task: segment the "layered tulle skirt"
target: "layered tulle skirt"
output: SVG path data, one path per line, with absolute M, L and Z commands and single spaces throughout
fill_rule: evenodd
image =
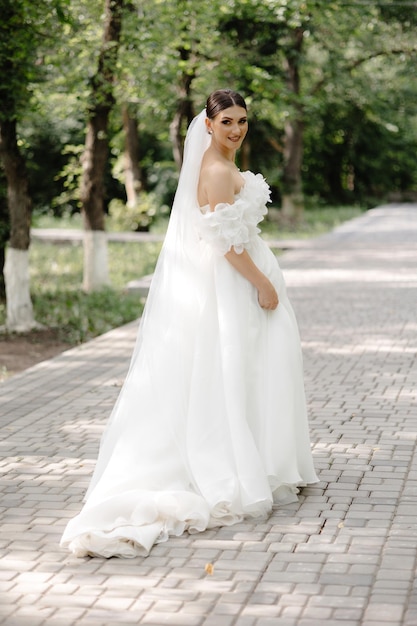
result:
M 302 354 L 296 321 L 277 260 L 263 240 L 256 236 L 247 251 L 277 288 L 281 303 L 275 311 L 265 311 L 258 305 L 256 289 L 232 267 L 224 256 L 216 254 L 210 245 L 200 241 L 200 263 L 195 284 L 197 301 L 188 284 L 176 285 L 178 302 L 170 305 L 163 329 L 151 328 L 156 322 L 149 310 L 139 331 L 140 337 L 128 375 L 102 439 L 98 461 L 83 509 L 68 524 L 61 542 L 78 556 L 90 555 L 131 557 L 149 552 L 154 544 L 188 531 L 194 532 L 268 514 L 273 505 L 296 500 L 299 487 L 317 480 L 311 455 L 303 380 Z

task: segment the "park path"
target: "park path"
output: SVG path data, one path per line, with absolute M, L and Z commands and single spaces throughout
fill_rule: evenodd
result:
M 321 483 L 304 490 L 298 503 L 274 510 L 270 518 L 170 540 L 154 549 L 149 557 L 130 560 L 77 559 L 58 548 L 60 536 L 68 519 L 78 511 L 94 465 L 101 431 L 124 379 L 135 338 L 136 323 L 125 326 L 17 375 L 0 385 L 1 442 L 0 561 L 0 625 L 5 626 L 121 626 L 130 625 L 233 626 L 417 626 L 417 401 L 417 205 L 392 205 L 375 209 L 307 245 L 280 257 L 301 331 L 305 361 L 305 376 L 314 456 Z M 213 563 L 213 574 L 205 573 L 206 563 Z

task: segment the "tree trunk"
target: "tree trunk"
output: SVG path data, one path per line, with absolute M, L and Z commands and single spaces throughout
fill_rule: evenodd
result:
M 194 116 L 194 111 L 191 96 L 191 87 L 195 74 L 194 70 L 187 72 L 183 72 L 179 89 L 179 95 L 176 112 L 170 125 L 170 136 L 173 148 L 174 159 L 179 169 L 181 168 L 183 157 L 183 141 L 184 137 L 183 128 L 185 121 L 187 126 L 190 124 Z M 186 62 L 190 61 L 190 50 L 181 48 L 179 50 L 181 61 Z
M 303 28 L 296 28 L 293 34 L 293 45 L 286 53 L 284 64 L 287 86 L 292 98 L 294 113 L 285 126 L 284 139 L 284 160 L 282 202 L 282 214 L 290 221 L 299 221 L 302 217 L 304 209 L 304 201 L 302 187 L 303 134 L 304 129 L 303 120 L 303 112 L 300 100 L 300 81 L 299 66 L 304 34 Z
M 128 106 L 124 106 L 123 111 L 123 123 L 125 138 L 124 167 L 124 172 L 125 186 L 127 201 L 127 206 L 131 207 L 135 207 L 138 201 L 138 196 L 143 187 L 141 169 L 139 163 L 140 158 L 139 143 L 139 136 L 138 132 L 137 121 L 130 113 Z
M 302 177 L 301 173 L 303 154 L 303 123 L 298 119 L 293 119 L 285 124 L 284 147 L 284 169 L 283 182 L 282 205 L 282 215 L 290 221 L 298 222 L 302 219 L 304 208 L 304 199 L 302 189 Z
M 41 326 L 34 320 L 33 309 L 30 294 L 29 261 L 29 251 L 16 249 L 10 246 L 6 250 L 4 274 L 6 289 L 6 303 L 7 315 L 6 326 L 7 330 L 17 332 L 26 332 L 34 328 L 38 328 Z
M 183 150 L 184 136 L 183 132 L 184 120 L 189 125 L 194 116 L 191 102 L 187 98 L 179 100 L 176 112 L 175 112 L 174 117 L 170 125 L 170 136 L 173 148 L 173 154 L 175 162 L 179 169 L 181 168 L 183 157 Z
M 85 149 L 82 158 L 83 171 L 80 191 L 85 230 L 84 247 L 84 272 L 83 289 L 88 292 L 98 289 L 109 283 L 107 255 L 107 244 L 105 234 L 105 189 L 104 178 L 108 155 L 108 126 L 109 116 L 114 103 L 113 87 L 122 23 L 122 12 L 125 0 L 106 0 L 105 5 L 106 16 L 101 50 L 99 56 L 97 71 L 92 80 L 91 99 L 88 115 Z
M 1 121 L 0 128 L 0 154 L 7 182 L 7 198 L 10 221 L 10 235 L 9 246 L 6 250 L 4 270 L 4 274 L 7 308 L 6 326 L 8 330 L 23 332 L 38 326 L 34 319 L 29 284 L 29 260 L 30 228 L 32 201 L 29 192 L 28 178 L 24 159 L 18 148 L 15 119 Z
M 5 301 L 6 297 L 4 274 L 5 254 L 7 241 L 9 240 L 10 230 L 10 225 L 8 208 L 7 203 L 7 181 L 5 180 L 3 186 L 3 177 L 0 172 L 1 179 L 0 182 L 0 302 Z

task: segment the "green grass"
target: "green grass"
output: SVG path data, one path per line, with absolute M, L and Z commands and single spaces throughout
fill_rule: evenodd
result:
M 82 245 L 58 245 L 34 241 L 30 248 L 31 288 L 35 319 L 43 325 L 58 330 L 60 339 L 71 345 L 78 344 L 139 317 L 143 311 L 144 299 L 138 295 L 127 291 L 126 286 L 129 281 L 152 272 L 161 246 L 156 243 L 109 243 L 109 262 L 111 286 L 94 293 L 87 294 L 82 291 L 83 255 Z M 0 307 L 0 325 L 5 323 L 5 307 L 3 303 Z
M 328 207 L 309 209 L 305 210 L 302 222 L 295 225 L 289 225 L 284 223 L 278 224 L 271 221 L 262 224 L 262 228 L 263 234 L 266 239 L 304 239 L 318 236 L 326 233 L 348 220 L 352 219 L 362 214 L 363 210 L 359 207 L 353 206 L 342 206 L 340 207 Z
M 45 229 L 49 228 L 68 229 L 82 229 L 83 227 L 82 217 L 80 213 L 72 215 L 66 214 L 59 218 L 54 217 L 52 214 L 46 214 L 34 215 L 32 219 L 32 227 Z
M 161 245 L 160 243 L 108 243 L 111 286 L 91 294 L 86 294 L 81 290 L 83 269 L 83 250 L 81 245 L 62 244 L 58 245 L 34 240 L 30 248 L 31 288 L 35 319 L 44 325 L 57 330 L 61 339 L 71 345 L 78 344 L 139 317 L 143 311 L 144 299 L 138 295 L 127 292 L 126 285 L 131 280 L 152 273 Z M 360 214 L 361 209 L 353 207 L 325 208 L 305 211 L 305 219 L 296 228 L 284 227 L 269 222 L 262 225 L 265 238 L 273 239 L 302 238 L 316 236 L 327 232 L 344 221 Z M 34 226 L 40 228 L 82 228 L 80 216 L 59 220 L 46 216 L 35 219 Z M 0 303 L 0 325 L 4 324 L 6 315 L 4 303 Z M 159 224 L 157 230 L 161 233 L 163 225 Z

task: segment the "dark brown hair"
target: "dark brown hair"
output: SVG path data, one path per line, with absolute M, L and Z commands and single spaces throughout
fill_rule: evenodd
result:
M 206 114 L 209 119 L 213 119 L 222 111 L 232 106 L 236 105 L 242 107 L 246 110 L 247 108 L 244 98 L 239 93 L 229 89 L 220 89 L 211 93 L 207 99 L 206 108 Z

